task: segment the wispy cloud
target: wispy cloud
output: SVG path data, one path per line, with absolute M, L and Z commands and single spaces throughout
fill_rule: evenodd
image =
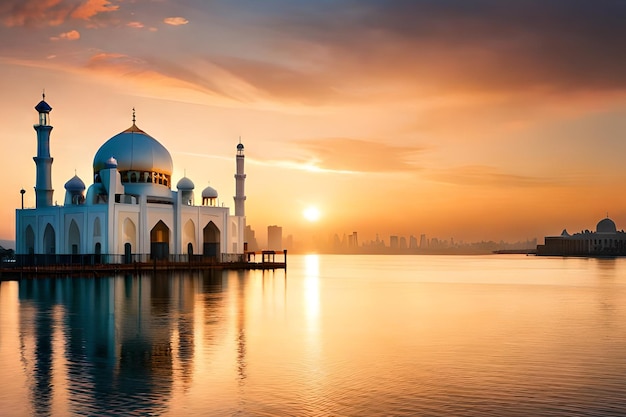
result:
M 481 165 L 468 165 L 442 170 L 429 170 L 428 177 L 436 181 L 465 186 L 492 186 L 509 188 L 510 187 L 548 187 L 572 185 L 580 186 L 582 178 L 565 177 L 553 178 L 532 176 L 516 174 L 507 172 L 498 167 Z
M 133 28 L 135 28 L 139 29 L 144 28 L 144 24 L 142 22 L 136 21 L 131 21 L 126 24 L 126 26 Z
M 175 26 L 184 25 L 188 24 L 189 22 L 188 20 L 182 17 L 168 17 L 163 20 L 164 23 Z
M 273 159 L 271 160 L 264 160 L 247 157 L 245 162 L 256 165 L 291 170 L 308 172 L 312 173 L 329 174 L 345 174 L 352 175 L 360 173 L 359 171 L 344 170 L 327 168 L 319 166 L 316 161 L 310 161 L 306 162 L 302 161 L 282 160 Z M 194 152 L 175 152 L 176 154 L 196 157 L 206 159 L 215 159 L 227 161 L 232 161 L 232 157 L 228 157 Z

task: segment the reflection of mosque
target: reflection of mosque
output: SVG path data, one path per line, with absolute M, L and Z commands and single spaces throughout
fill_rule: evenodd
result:
M 39 114 L 38 124 L 34 126 L 37 133 L 36 180 L 35 190 L 36 208 L 16 209 L 16 254 L 19 262 L 30 263 L 108 262 L 113 263 L 161 259 L 186 260 L 190 257 L 226 258 L 244 253 L 245 199 L 244 146 L 239 142 L 236 152 L 234 215 L 230 215 L 230 208 L 218 204 L 218 192 L 210 186 L 202 190 L 202 204 L 197 207 L 194 202 L 194 183 L 185 176 L 176 185 L 178 191 L 172 191 L 173 162 L 169 151 L 155 139 L 136 126 L 134 113 L 132 126 L 106 141 L 97 151 L 93 160 L 93 184 L 86 189 L 84 182 L 76 175 L 65 183 L 65 199 L 63 205 L 53 204 L 53 193 L 51 176 L 53 159 L 50 153 L 50 134 L 52 129 L 49 116 L 52 109 L 44 99 L 35 108 Z
M 166 410 L 175 379 L 187 385 L 193 373 L 194 345 L 194 304 L 197 281 L 184 276 L 137 277 L 84 279 L 50 279 L 22 280 L 19 284 L 20 309 L 22 357 L 33 378 L 31 386 L 33 407 L 36 415 L 50 415 L 54 397 L 62 396 L 53 380 L 63 373 L 64 366 L 71 412 L 88 415 L 109 415 L 126 414 L 157 415 Z M 222 272 L 202 271 L 200 277 L 204 285 L 211 285 L 213 291 L 221 291 Z
M 608 217 L 599 221 L 594 232 L 587 230 L 573 234 L 569 234 L 566 229 L 558 236 L 549 236 L 545 237 L 545 244 L 537 246 L 537 255 L 554 256 L 626 256 L 626 234 L 623 230 L 618 232 L 615 223 Z

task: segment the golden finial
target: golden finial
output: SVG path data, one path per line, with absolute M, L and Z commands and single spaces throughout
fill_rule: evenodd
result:
M 133 125 L 134 125 L 136 121 L 135 109 L 133 106 L 132 111 L 132 119 Z

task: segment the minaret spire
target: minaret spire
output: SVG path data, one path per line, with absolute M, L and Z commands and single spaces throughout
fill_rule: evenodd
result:
M 235 216 L 245 216 L 245 202 L 246 198 L 244 188 L 245 190 L 245 180 L 246 176 L 244 172 L 244 147 L 241 141 L 241 136 L 239 139 L 239 144 L 237 145 L 236 164 L 236 172 L 235 176 L 236 182 L 236 194 L 234 198 L 235 204 Z
M 36 199 L 36 207 L 43 207 L 52 206 L 53 197 L 53 193 L 51 177 L 51 168 L 53 159 L 50 155 L 50 133 L 52 129 L 49 118 L 49 114 L 52 109 L 45 100 L 45 89 L 42 93 L 42 100 L 35 107 L 39 115 L 39 123 L 33 126 L 37 133 L 37 154 L 33 159 L 36 165 L 36 183 L 35 187 Z
M 136 122 L 136 120 L 135 107 L 133 107 L 132 110 L 132 122 L 134 126 Z

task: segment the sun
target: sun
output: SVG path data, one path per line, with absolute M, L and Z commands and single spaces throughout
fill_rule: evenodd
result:
M 305 209 L 302 213 L 305 219 L 310 222 L 314 222 L 320 219 L 321 214 L 318 208 L 313 206 L 310 206 Z

